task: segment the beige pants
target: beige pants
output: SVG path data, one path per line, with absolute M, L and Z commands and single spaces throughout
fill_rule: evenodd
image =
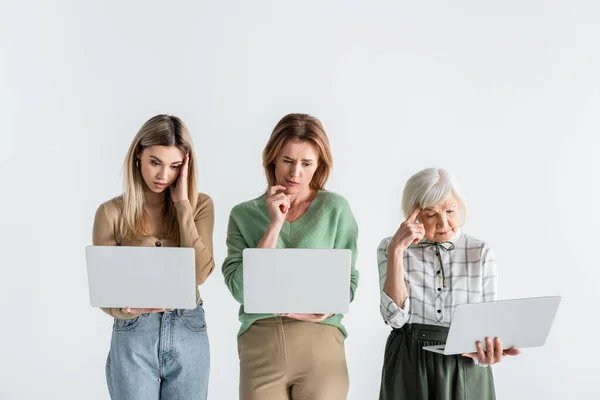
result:
M 323 324 L 300 321 L 284 317 L 276 317 L 257 321 L 238 338 L 238 349 L 240 361 L 240 400 L 345 400 L 348 394 L 349 380 L 345 356 L 344 337 L 338 328 Z

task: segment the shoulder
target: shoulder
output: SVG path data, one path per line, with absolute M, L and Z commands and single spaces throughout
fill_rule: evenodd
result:
M 110 221 L 116 221 L 119 217 L 122 211 L 123 202 L 123 198 L 121 194 L 121 196 L 116 197 L 105 202 L 100 205 L 97 210 L 96 215 L 103 215 Z
M 199 219 L 197 218 L 208 215 L 213 216 L 214 214 L 214 204 L 212 198 L 208 194 L 202 193 L 198 193 L 195 209 L 195 219 Z
M 459 238 L 457 241 L 456 245 L 465 248 L 469 251 L 480 254 L 484 256 L 489 256 L 494 254 L 494 253 L 488 242 L 476 237 L 470 235 L 463 232 L 462 231 Z
M 387 249 L 392 239 L 391 235 L 390 237 L 389 237 L 382 239 L 377 249 L 379 254 L 381 251 L 383 254 L 387 254 Z
M 265 206 L 265 196 L 264 194 L 256 198 L 243 202 L 234 206 L 231 211 L 231 216 L 233 217 L 244 216 L 250 214 L 257 213 L 261 213 L 261 209 L 262 209 L 261 205 Z M 266 205 L 264 208 L 266 209 Z
M 214 204 L 212 199 L 208 194 L 202 193 L 198 193 L 198 195 L 196 203 L 196 210 L 200 209 L 213 208 Z
M 323 204 L 327 204 L 335 206 L 345 207 L 349 207 L 348 201 L 341 195 L 335 192 L 330 191 L 326 190 L 320 190 L 317 197 L 321 197 Z
M 327 213 L 342 214 L 352 214 L 350 206 L 348 201 L 341 195 L 337 193 L 329 191 L 323 190 L 318 192 L 318 198 L 320 198 L 320 208 L 323 210 L 321 211 Z

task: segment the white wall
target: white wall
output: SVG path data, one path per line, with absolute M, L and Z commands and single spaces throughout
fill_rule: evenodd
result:
M 200 187 L 216 201 L 215 257 L 219 266 L 224 259 L 227 217 L 232 205 L 256 196 L 264 187 L 260 153 L 275 123 L 287 112 L 309 112 L 322 120 L 330 137 L 336 166 L 328 186 L 348 198 L 360 227 L 358 268 L 361 274 L 357 297 L 345 321 L 351 335 L 346 343 L 351 382 L 350 400 L 377 399 L 384 345 L 388 332 L 379 315 L 375 247 L 399 225 L 401 190 L 408 176 L 427 166 L 440 166 L 455 172 L 464 187 L 470 204 L 466 232 L 491 242 L 499 257 L 501 298 L 559 294 L 565 297 L 545 348 L 533 349 L 494 368 L 499 399 L 598 399 L 597 289 L 600 282 L 598 244 L 600 228 L 599 150 L 600 66 L 600 4 L 596 1 L 328 1 L 214 2 L 184 1 L 2 1 L 0 11 L 0 115 L 2 122 L 0 146 L 0 264 L 0 399 L 107 399 L 103 367 L 110 339 L 111 319 L 89 306 L 83 247 L 90 243 L 95 207 L 121 191 L 121 163 L 134 133 L 149 116 L 165 112 L 181 116 L 192 132 L 199 158 Z M 210 399 L 237 399 L 237 305 L 228 293 L 219 268 L 201 289 L 206 303 L 212 354 Z

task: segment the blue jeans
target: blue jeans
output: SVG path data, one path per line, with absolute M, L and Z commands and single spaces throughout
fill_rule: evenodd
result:
M 106 366 L 106 373 L 109 392 L 112 400 L 203 400 L 207 398 L 210 358 L 209 344 L 203 306 L 199 304 L 196 309 L 175 311 L 145 315 L 129 320 L 115 319 L 110 349 Z

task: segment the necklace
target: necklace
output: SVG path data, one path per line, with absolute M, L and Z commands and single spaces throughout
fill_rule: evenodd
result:
M 300 204 L 293 220 L 292 219 L 292 223 L 296 221 L 298 219 L 298 215 L 300 211 L 301 210 L 304 203 L 310 198 L 310 193 L 309 196 L 303 200 Z

